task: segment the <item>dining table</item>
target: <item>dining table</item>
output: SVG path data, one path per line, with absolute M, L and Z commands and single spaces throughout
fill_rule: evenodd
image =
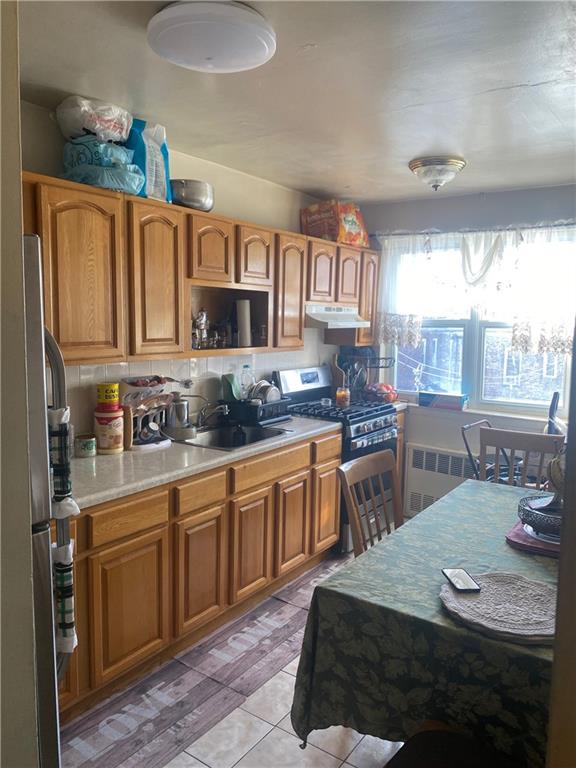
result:
M 443 608 L 438 594 L 446 581 L 442 568 L 464 568 L 473 576 L 493 572 L 515 573 L 535 581 L 557 585 L 558 560 L 517 550 L 509 545 L 504 538 L 517 521 L 518 501 L 531 493 L 528 489 L 468 479 L 317 586 L 311 601 L 296 680 L 291 716 L 293 728 L 305 744 L 311 731 L 340 725 L 390 741 L 405 741 L 431 719 L 459 729 L 509 757 L 511 763 L 539 768 L 545 763 L 549 695 L 553 656 L 552 645 L 531 645 L 492 638 L 455 620 Z

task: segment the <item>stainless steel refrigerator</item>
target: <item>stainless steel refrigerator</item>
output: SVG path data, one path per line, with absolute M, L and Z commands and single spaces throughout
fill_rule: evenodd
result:
M 24 270 L 29 453 L 30 466 L 34 615 L 38 749 L 41 768 L 52 768 L 60 766 L 58 701 L 58 666 L 64 671 L 65 658 L 57 659 L 52 557 L 50 523 L 52 512 L 52 495 L 50 469 L 50 452 L 47 416 L 46 359 L 49 363 L 52 382 L 52 404 L 58 407 L 64 406 L 66 401 L 65 382 L 65 370 L 61 353 L 56 343 L 44 327 L 40 243 L 38 236 L 25 235 L 24 240 Z M 59 533 L 59 540 L 69 531 L 67 522 Z

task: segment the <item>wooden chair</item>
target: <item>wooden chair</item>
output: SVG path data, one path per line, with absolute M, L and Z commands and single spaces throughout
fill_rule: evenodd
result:
M 349 461 L 340 466 L 338 470 L 353 538 L 354 554 L 357 557 L 383 538 L 383 534 L 391 533 L 393 523 L 395 529 L 403 523 L 402 505 L 396 466 L 396 457 L 390 449 Z M 389 513 L 389 506 L 386 500 L 386 488 L 391 489 L 392 499 L 392 519 Z M 390 477 L 390 482 L 386 483 L 386 476 Z
M 510 485 L 542 489 L 546 480 L 546 471 L 547 461 L 560 452 L 564 444 L 564 436 L 503 430 L 492 428 L 480 427 L 480 455 L 479 460 L 480 480 L 487 480 L 488 457 L 491 453 L 490 466 L 494 460 L 492 477 L 493 481 L 506 482 Z

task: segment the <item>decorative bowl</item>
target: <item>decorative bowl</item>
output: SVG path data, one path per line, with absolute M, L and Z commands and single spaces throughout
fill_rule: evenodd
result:
M 550 503 L 554 497 L 551 494 L 546 496 L 530 496 L 522 498 L 518 505 L 518 516 L 522 522 L 530 526 L 538 534 L 542 534 L 560 536 L 562 521 L 563 508 L 556 505 L 552 506 Z

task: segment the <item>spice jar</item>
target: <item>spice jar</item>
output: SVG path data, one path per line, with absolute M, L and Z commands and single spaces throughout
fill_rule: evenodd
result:
M 336 405 L 341 408 L 348 408 L 350 405 L 350 389 L 347 387 L 338 387 L 336 391 Z
M 116 410 L 120 407 L 119 396 L 119 383 L 108 383 L 97 384 L 97 408 L 104 411 L 109 410 Z

